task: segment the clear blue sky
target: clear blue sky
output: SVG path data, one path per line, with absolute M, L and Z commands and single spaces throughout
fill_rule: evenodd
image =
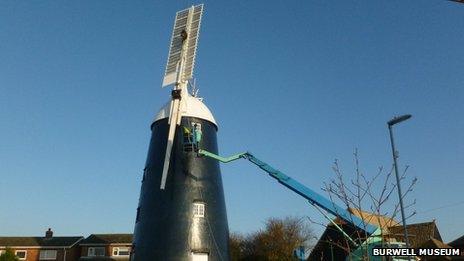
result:
M 226 155 L 247 149 L 316 190 L 332 177 L 331 164 L 338 157 L 347 176 L 353 172 L 353 149 L 359 148 L 363 170 L 371 176 L 378 166 L 391 167 L 391 154 L 386 123 L 393 115 L 412 113 L 414 118 L 395 128 L 401 166 L 411 165 L 409 175 L 418 177 L 419 181 L 409 199 L 417 199 L 417 215 L 411 222 L 431 221 L 434 217 L 446 242 L 462 235 L 464 164 L 464 90 L 464 4 L 438 1 L 263 1 L 206 1 L 199 46 L 196 73 L 201 94 L 219 122 L 219 144 L 221 153 Z M 87 235 L 91 233 L 132 232 L 150 134 L 149 125 L 155 113 L 168 100 L 170 91 L 160 88 L 175 12 L 194 4 L 186 1 L 0 1 L 0 235 L 40 235 L 51 226 L 57 235 Z M 250 232 L 261 228 L 264 220 L 270 216 L 306 215 L 325 223 L 322 217 L 305 202 L 244 161 L 222 166 L 230 231 Z M 451 204 L 455 206 L 431 210 Z

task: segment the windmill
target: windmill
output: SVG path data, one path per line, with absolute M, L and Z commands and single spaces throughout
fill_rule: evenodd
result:
M 175 20 L 162 87 L 172 86 L 171 96 L 166 105 L 162 107 L 151 124 L 152 133 L 146 162 L 143 174 L 140 196 L 137 210 L 131 259 L 137 261 L 168 260 L 192 260 L 196 261 L 217 260 L 229 260 L 228 241 L 228 225 L 219 162 L 199 155 L 198 151 L 200 147 L 217 154 L 217 124 L 211 112 L 197 95 L 196 89 L 189 93 L 188 86 L 192 78 L 200 26 L 204 5 L 196 5 L 176 13 Z

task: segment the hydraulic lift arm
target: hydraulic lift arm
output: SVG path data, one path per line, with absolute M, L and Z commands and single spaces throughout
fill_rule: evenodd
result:
M 198 149 L 198 154 L 215 159 L 221 162 L 226 163 L 242 158 L 248 160 L 266 172 L 272 177 L 276 179 L 278 182 L 306 199 L 319 210 L 321 208 L 335 216 L 339 217 L 345 221 L 364 231 L 371 236 L 377 229 L 377 227 L 364 221 L 358 217 L 352 214 L 347 210 L 340 207 L 330 200 L 288 176 L 252 155 L 250 152 L 241 153 L 225 158 L 204 150 Z M 340 227 L 329 219 L 337 228 L 349 238 Z M 350 237 L 350 241 L 354 242 Z

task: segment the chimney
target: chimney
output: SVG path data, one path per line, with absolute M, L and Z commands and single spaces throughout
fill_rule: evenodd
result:
M 45 234 L 46 239 L 47 238 L 51 238 L 53 236 L 53 232 L 50 227 L 49 229 L 48 227 L 48 229 Z

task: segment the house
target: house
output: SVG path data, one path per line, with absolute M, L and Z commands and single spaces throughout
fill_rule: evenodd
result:
M 419 247 L 422 248 L 434 248 L 432 249 L 441 248 L 451 248 L 450 246 L 444 243 L 443 242 L 432 237 L 430 239 L 422 243 Z M 425 261 L 444 260 L 456 260 L 455 258 L 448 256 L 421 256 L 421 259 L 419 259 Z
M 410 224 L 406 226 L 409 242 L 411 247 L 415 248 L 420 247 L 426 242 L 433 239 L 442 243 L 442 238 L 440 234 L 437 226 L 434 219 L 433 221 L 420 223 Z M 388 235 L 390 238 L 394 238 L 398 241 L 404 242 L 404 230 L 403 226 L 397 225 L 399 226 L 388 227 L 389 232 Z
M 420 223 L 410 224 L 406 226 L 410 247 L 415 248 L 450 248 L 450 246 L 444 243 L 443 243 L 441 235 L 434 219 L 433 221 Z M 387 237 L 392 238 L 398 241 L 404 242 L 404 230 L 403 226 L 396 226 L 392 227 L 389 227 Z M 456 260 L 456 257 L 435 256 L 437 257 L 429 256 L 422 256 L 421 260 L 427 261 L 440 260 Z
M 348 253 L 356 249 L 356 246 L 345 237 L 333 223 L 334 223 L 338 226 L 348 235 L 353 239 L 366 238 L 366 235 L 361 231 L 357 229 L 352 225 L 344 221 L 339 218 L 335 218 L 332 223 L 329 223 L 315 246 L 311 252 L 308 260 L 344 260 L 348 255 Z M 367 212 L 352 208 L 348 209 L 351 214 L 356 216 L 368 223 L 381 227 L 395 226 L 399 224 L 398 222 L 391 218 Z
M 79 249 L 79 242 L 83 240 L 84 238 L 80 236 L 64 237 L 59 237 L 53 236 L 53 231 L 49 228 L 46 232 L 44 237 L 0 237 L 0 254 L 4 252 L 8 248 L 12 249 L 16 256 L 22 261 L 56 260 L 59 261 L 74 261 L 78 260 L 80 254 Z
M 79 260 L 115 260 L 122 261 L 129 260 L 131 250 L 133 234 L 92 234 L 85 239 L 79 244 L 81 248 L 80 256 L 81 256 Z
M 464 236 L 462 236 L 448 243 L 448 245 L 454 248 L 458 248 L 461 249 L 461 257 L 454 257 L 453 260 L 464 260 Z
M 449 243 L 447 244 L 450 246 L 456 248 L 464 249 L 464 235 L 456 239 Z
M 327 227 L 309 256 L 309 260 L 345 260 L 349 252 L 357 248 L 347 239 L 331 222 Z M 434 220 L 433 221 L 407 225 L 408 237 L 411 247 L 415 248 L 420 247 L 445 248 L 450 246 L 443 243 L 437 226 Z M 387 217 L 353 209 L 348 209 L 352 214 L 371 224 L 375 225 L 382 228 L 384 240 L 389 241 L 395 241 L 404 242 L 403 226 L 393 219 Z M 337 218 L 332 221 L 337 224 L 347 234 L 353 239 L 364 238 L 365 236 L 362 231 L 357 230 L 351 225 Z M 422 260 L 434 260 L 431 257 Z M 441 260 L 449 260 L 443 258 Z

